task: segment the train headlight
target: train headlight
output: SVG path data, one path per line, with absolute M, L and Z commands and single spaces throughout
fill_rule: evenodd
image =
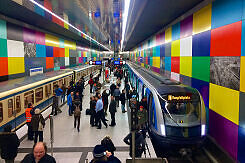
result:
M 166 136 L 165 127 L 165 125 L 161 124 L 161 132 L 163 136 Z
M 206 134 L 206 130 L 205 129 L 206 127 L 207 126 L 203 125 L 201 127 L 201 136 L 205 136 Z

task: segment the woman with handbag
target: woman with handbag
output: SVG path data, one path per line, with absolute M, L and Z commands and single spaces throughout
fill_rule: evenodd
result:
M 31 123 L 32 129 L 34 133 L 34 143 L 37 143 L 37 139 L 39 136 L 39 141 L 42 142 L 43 142 L 43 129 L 45 125 L 45 121 L 41 113 L 40 114 L 40 109 L 36 108 L 35 111 L 35 113 L 32 118 Z

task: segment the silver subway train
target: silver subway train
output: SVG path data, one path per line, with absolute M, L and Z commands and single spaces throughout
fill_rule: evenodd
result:
M 52 105 L 52 97 L 54 93 L 54 89 L 56 86 L 60 86 L 64 83 L 67 87 L 71 80 L 76 81 L 83 76 L 86 82 L 89 80 L 89 76 L 92 72 L 94 74 L 99 72 L 99 66 L 89 65 L 77 67 L 74 68 L 59 70 L 33 76 L 29 76 L 17 79 L 10 80 L 2 82 L 0 82 L 0 131 L 3 131 L 4 125 L 10 124 L 13 130 L 16 130 L 24 125 L 25 125 L 25 110 L 29 104 L 27 103 L 32 103 L 34 107 L 38 107 L 43 112 Z
M 203 99 L 198 90 L 161 76 L 158 74 L 132 63 L 133 62 L 127 62 L 127 69 L 128 67 L 130 81 L 132 86 L 135 87 L 138 93 L 139 101 L 145 96 L 147 97 L 148 111 L 148 131 L 156 153 L 160 157 L 166 157 L 172 151 L 173 151 L 185 148 L 192 148 L 201 146 L 206 136 L 206 116 L 205 105 Z

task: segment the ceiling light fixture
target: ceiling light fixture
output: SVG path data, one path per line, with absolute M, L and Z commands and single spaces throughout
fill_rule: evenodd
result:
M 120 51 L 122 51 L 124 41 L 126 28 L 128 15 L 129 10 L 130 0 L 124 0 L 124 7 L 123 18 L 122 31 L 122 35 L 121 46 Z
M 31 2 L 41 8 L 55 17 L 60 20 L 67 24 L 74 29 L 81 33 L 87 37 L 91 40 L 95 41 L 97 44 L 110 51 L 111 51 L 110 49 L 100 43 L 89 36 L 85 33 L 80 30 L 71 24 L 67 21 L 63 19 L 57 15 L 46 8 L 38 3 L 34 0 L 28 0 Z

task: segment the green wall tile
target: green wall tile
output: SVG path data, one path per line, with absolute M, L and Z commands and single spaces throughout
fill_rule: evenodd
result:
M 7 52 L 7 40 L 5 39 L 1 39 L 0 37 L 0 57 L 8 57 Z
M 192 77 L 194 78 L 208 82 L 210 81 L 210 57 L 192 57 Z
M 2 20 L 0 20 L 0 38 L 7 39 L 7 33 L 6 22 Z

